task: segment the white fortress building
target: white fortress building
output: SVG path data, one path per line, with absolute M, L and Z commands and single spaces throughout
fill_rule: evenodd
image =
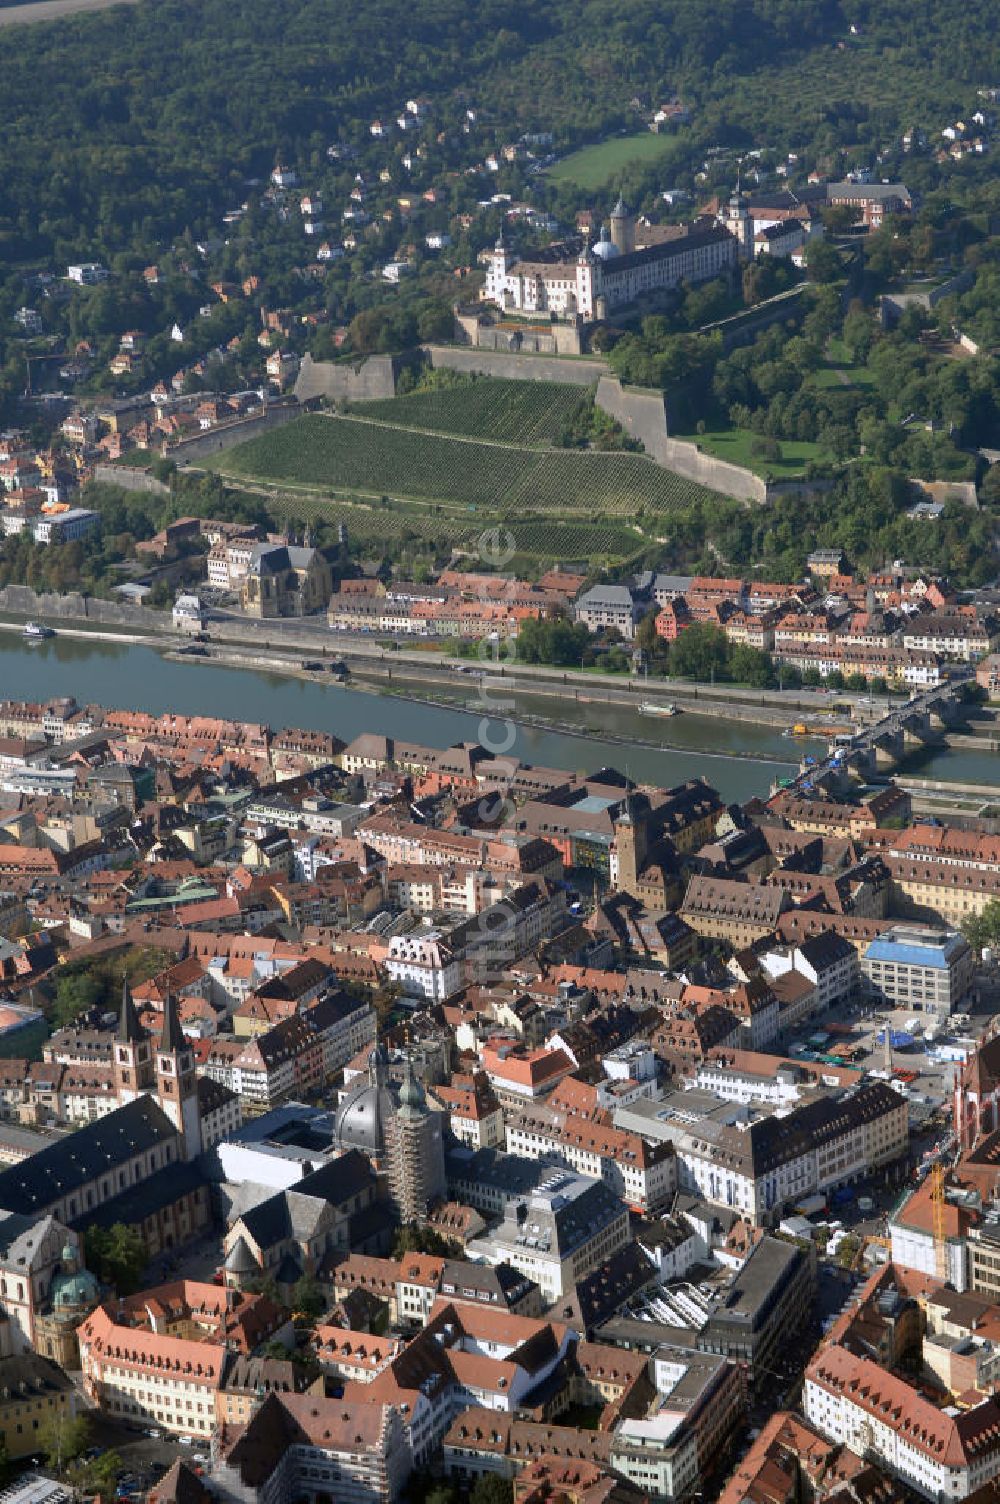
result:
M 697 283 L 731 273 L 753 255 L 753 226 L 743 198 L 735 193 L 717 218 L 703 218 L 685 226 L 640 226 L 620 198 L 610 217 L 610 236 L 604 225 L 595 246 L 586 239 L 578 255 L 569 255 L 566 242 L 535 252 L 532 259 L 519 259 L 500 237 L 492 254 L 480 298 L 504 310 L 529 314 L 548 314 L 590 322 L 652 293 L 672 289 L 682 282 Z

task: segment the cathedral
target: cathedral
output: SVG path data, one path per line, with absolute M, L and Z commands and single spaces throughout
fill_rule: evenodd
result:
M 646 296 L 675 288 L 682 282 L 695 283 L 734 273 L 739 264 L 753 255 L 753 229 L 743 196 L 736 192 L 717 218 L 701 218 L 685 226 L 641 227 L 620 197 L 610 216 L 610 232 L 603 225 L 596 245 L 586 238 L 578 254 L 572 254 L 567 243 L 555 244 L 523 259 L 514 255 L 501 236 L 490 258 L 480 298 L 505 311 L 556 316 L 586 322 L 603 319 L 613 311 Z

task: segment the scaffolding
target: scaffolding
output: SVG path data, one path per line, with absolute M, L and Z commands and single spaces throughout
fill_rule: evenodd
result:
M 946 1192 L 944 1167 L 940 1162 L 933 1166 L 930 1176 L 932 1211 L 932 1220 L 936 1277 L 946 1283 L 948 1276 L 948 1259 L 945 1223 Z

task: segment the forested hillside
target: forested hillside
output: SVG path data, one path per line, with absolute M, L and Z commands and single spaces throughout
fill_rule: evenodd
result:
M 985 0 L 950 8 L 930 0 L 669 0 L 522 3 L 518 0 L 426 0 L 415 6 L 396 0 L 304 0 L 274 5 L 258 0 L 167 0 L 5 33 L 0 122 L 4 168 L 0 194 L 0 252 L 10 256 L 151 249 L 158 238 L 208 228 L 209 216 L 243 190 L 247 174 L 266 174 L 278 153 L 319 160 L 329 141 L 361 132 L 371 116 L 397 107 L 408 94 L 467 96 L 501 140 L 516 130 L 552 130 L 563 145 L 627 124 L 630 97 L 682 89 L 700 107 L 701 137 L 772 129 L 804 146 L 817 133 L 849 140 L 871 122 L 904 121 L 932 104 L 958 103 L 962 83 L 990 83 L 997 64 L 994 6 Z M 809 58 L 798 88 L 775 89 L 760 80 Z
M 96 366 L 110 358 L 120 333 L 135 328 L 151 341 L 139 380 L 184 368 L 213 343 L 241 346 L 233 359 L 244 380 L 253 379 L 260 306 L 285 306 L 344 324 L 378 303 L 387 313 L 381 349 L 439 334 L 455 289 L 451 266 L 470 266 L 500 228 L 492 196 L 528 199 L 570 224 L 582 195 L 515 155 L 486 170 L 491 154 L 528 133 L 542 133 L 556 155 L 619 131 L 640 132 L 654 102 L 679 92 L 691 109 L 691 123 L 666 140 L 663 157 L 604 186 L 593 206 L 604 214 L 622 186 L 635 205 L 655 209 L 659 189 L 673 180 L 698 195 L 731 184 L 736 154 L 760 147 L 839 170 L 846 151 L 884 175 L 905 167 L 908 182 L 922 194 L 941 189 L 977 210 L 998 197 L 989 156 L 941 167 L 932 155 L 892 157 L 901 128 L 921 120 L 931 130 L 1000 78 L 993 4 L 978 0 L 957 9 L 927 0 L 542 0 L 425 0 L 416 6 L 396 0 L 197 0 L 142 0 L 136 6 L 3 31 L 3 85 L 0 92 L 0 411 L 25 387 L 27 353 L 41 357 L 49 345 L 28 347 L 13 318 L 24 304 L 40 307 L 39 337 L 66 351 L 86 340 Z M 297 208 L 265 201 L 269 175 L 277 160 L 292 164 L 303 187 L 321 188 L 340 231 L 341 208 L 359 177 L 382 194 L 344 261 L 309 267 Z M 453 237 L 448 266 L 419 256 L 405 290 L 385 288 L 378 267 L 437 228 Z M 112 282 L 80 292 L 39 283 L 83 259 L 104 263 Z M 256 307 L 219 301 L 204 315 L 206 285 L 254 278 Z M 401 138 L 392 120 L 412 97 L 428 101 L 419 129 Z M 369 125 L 380 116 L 391 122 L 390 138 L 374 140 Z M 403 208 L 405 190 L 421 205 L 417 215 Z M 167 336 L 176 324 L 184 337 L 175 350 Z M 203 320 L 194 341 L 185 335 L 196 317 Z M 149 264 L 159 265 L 158 281 L 143 278 Z M 312 348 L 328 355 L 321 329 Z

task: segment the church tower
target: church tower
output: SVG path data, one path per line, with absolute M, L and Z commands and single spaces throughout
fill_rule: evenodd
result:
M 636 235 L 635 219 L 625 204 L 623 199 L 620 195 L 610 215 L 611 242 L 620 254 L 629 254 L 635 251 Z
M 201 1152 L 201 1127 L 197 1077 L 192 1050 L 182 1031 L 174 998 L 168 994 L 164 1006 L 164 1023 L 155 1058 L 155 1088 L 159 1105 L 182 1135 L 184 1159 L 191 1160 Z
M 486 283 L 482 294 L 486 299 L 495 303 L 502 309 L 505 305 L 507 288 L 507 277 L 511 262 L 511 257 L 501 230 L 489 262 Z
M 118 1029 L 113 1051 L 113 1071 L 116 1096 L 119 1105 L 125 1105 L 152 1089 L 154 1085 L 154 1071 L 150 1040 L 140 1024 L 128 983 L 124 979 Z
M 736 187 L 721 215 L 723 223 L 737 241 L 739 259 L 744 262 L 753 260 L 753 223 L 738 181 Z
M 442 1126 L 443 1114 L 429 1109 L 423 1088 L 413 1072 L 411 1061 L 407 1060 L 399 1097 L 399 1107 L 388 1125 L 387 1140 L 387 1164 L 390 1196 L 403 1225 L 424 1219 L 433 1203 L 446 1195 L 446 1183 Z
M 601 264 L 595 254 L 587 233 L 584 238 L 584 242 L 577 260 L 576 279 L 575 309 L 571 310 L 584 320 L 589 321 L 593 319 L 596 301 L 599 292 Z
M 646 861 L 648 850 L 648 831 L 645 811 L 634 812 L 626 801 L 626 807 L 614 822 L 614 839 L 610 855 L 609 876 L 612 889 L 638 897 L 639 878 Z

